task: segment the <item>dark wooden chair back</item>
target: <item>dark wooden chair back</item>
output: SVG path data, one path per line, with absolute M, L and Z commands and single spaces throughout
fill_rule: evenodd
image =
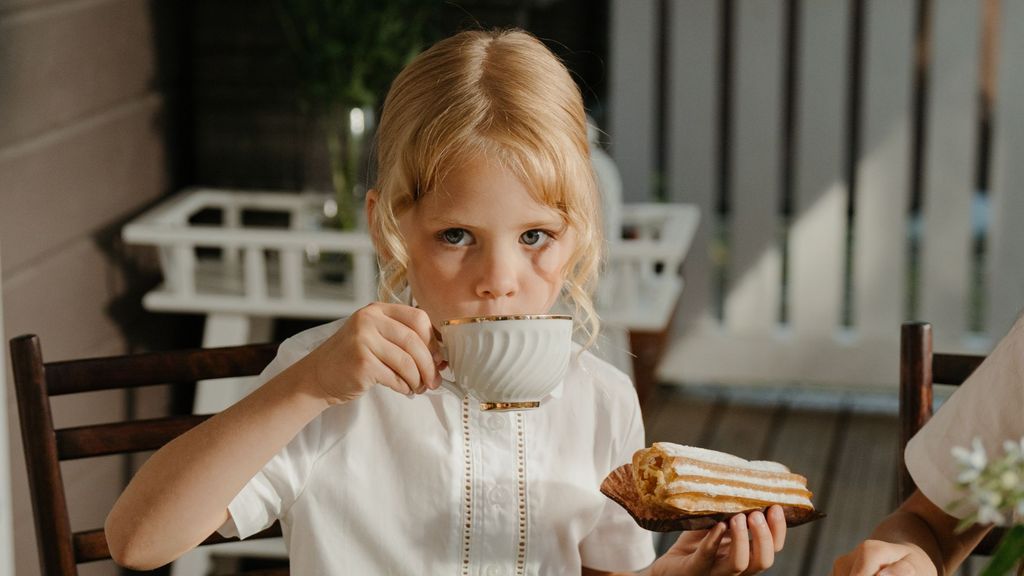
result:
M 60 465 L 61 461 L 155 450 L 210 416 L 189 415 L 55 429 L 49 399 L 54 396 L 164 384 L 183 385 L 203 380 L 257 375 L 276 356 L 277 344 L 259 344 L 222 348 L 189 350 L 51 362 L 44 362 L 38 336 L 26 335 L 10 340 L 11 358 L 41 567 L 43 576 L 77 576 L 79 564 L 111 558 L 102 528 L 72 531 Z M 251 538 L 281 536 L 280 525 L 276 525 Z M 203 545 L 233 540 L 215 534 L 204 540 Z
M 900 392 L 899 407 L 900 433 L 898 463 L 900 468 L 897 482 L 898 498 L 901 503 L 914 492 L 916 486 L 908 471 L 904 458 L 904 450 L 911 437 L 916 434 L 933 415 L 933 383 L 957 386 L 961 385 L 985 359 L 985 355 L 972 355 L 937 353 L 933 351 L 932 325 L 924 322 L 906 322 L 901 327 Z M 1002 530 L 993 530 L 974 551 L 980 554 L 991 554 L 1002 535 Z

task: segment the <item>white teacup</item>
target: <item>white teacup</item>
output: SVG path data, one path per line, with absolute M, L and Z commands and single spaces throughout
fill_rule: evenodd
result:
M 442 380 L 443 386 L 462 397 L 468 395 L 481 402 L 481 410 L 518 410 L 538 407 L 541 400 L 555 389 L 563 380 L 567 372 L 572 348 L 572 317 L 565 315 L 509 315 L 472 317 L 447 320 L 442 323 L 442 351 L 454 376 L 454 381 Z

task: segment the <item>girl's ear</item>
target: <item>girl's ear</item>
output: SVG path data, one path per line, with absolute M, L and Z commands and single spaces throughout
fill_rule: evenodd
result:
M 368 221 L 372 234 L 374 233 L 373 229 L 375 228 L 374 213 L 378 199 L 378 192 L 374 189 L 368 189 L 365 200 L 365 207 Z
M 375 248 L 381 260 L 387 260 L 388 255 L 384 244 L 381 240 L 379 226 L 375 218 L 375 211 L 377 207 L 379 198 L 379 192 L 375 189 L 369 189 L 366 195 L 365 202 L 365 207 L 370 235 Z

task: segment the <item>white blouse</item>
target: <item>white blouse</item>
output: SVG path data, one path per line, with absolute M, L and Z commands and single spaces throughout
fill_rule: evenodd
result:
M 619 506 L 598 492 L 602 479 L 644 445 L 643 424 L 635 391 L 628 377 L 590 353 L 576 355 L 561 389 L 544 400 L 539 409 L 519 412 L 481 412 L 477 403 L 441 389 L 409 399 L 382 386 L 374 387 L 358 400 L 328 409 L 308 425 L 246 485 L 229 506 L 230 518 L 219 530 L 224 535 L 250 536 L 281 519 L 293 574 L 445 574 L 490 576 L 532 574 L 580 574 L 582 566 L 606 571 L 639 570 L 654 561 L 653 540 Z M 342 325 L 341 320 L 303 332 L 284 342 L 261 378 L 265 382 L 317 346 Z

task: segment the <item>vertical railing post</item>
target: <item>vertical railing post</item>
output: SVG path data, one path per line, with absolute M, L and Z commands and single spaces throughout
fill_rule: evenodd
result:
M 251 301 L 262 301 L 267 299 L 267 280 L 265 260 L 262 246 L 258 245 L 250 245 L 245 247 L 245 257 L 244 288 L 245 298 Z

